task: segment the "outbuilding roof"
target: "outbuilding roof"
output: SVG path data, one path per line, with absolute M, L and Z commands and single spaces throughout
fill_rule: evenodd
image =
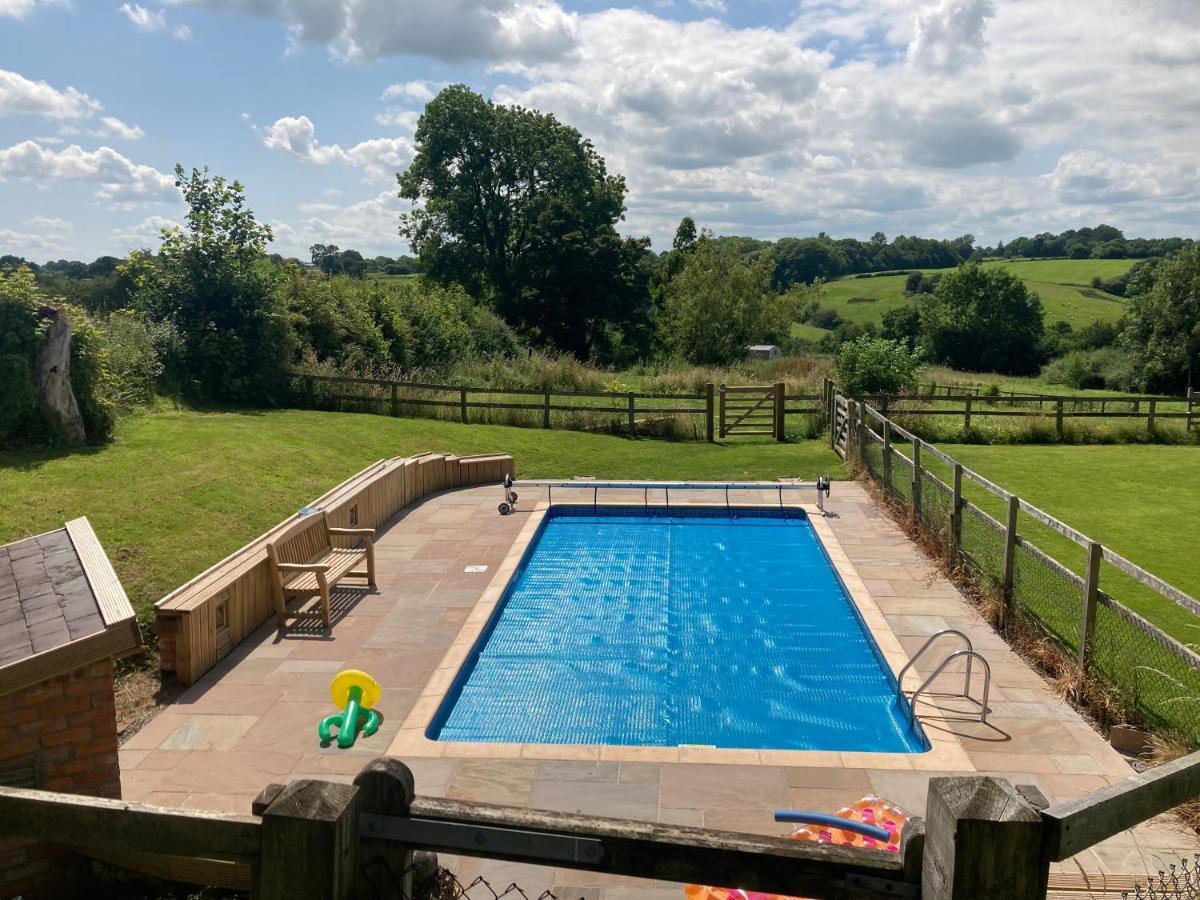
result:
M 132 607 L 99 541 L 86 518 L 69 521 L 63 528 L 0 546 L 0 695 L 105 658 L 125 655 L 140 648 L 140 637 Z

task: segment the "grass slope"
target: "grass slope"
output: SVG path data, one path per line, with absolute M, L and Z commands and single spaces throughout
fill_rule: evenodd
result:
M 846 474 L 839 461 L 821 440 L 784 444 L 746 440 L 725 444 L 668 442 L 569 432 L 305 411 L 179 412 L 157 413 L 124 422 L 113 445 L 76 452 L 48 451 L 0 454 L 0 544 L 60 527 L 65 520 L 85 514 L 91 520 L 140 616 L 147 617 L 152 602 L 348 476 L 377 459 L 431 450 L 459 453 L 511 452 L 521 477 L 592 475 L 605 478 L 727 480 Z
M 1137 260 L 1119 260 L 994 260 L 983 263 L 987 267 L 1003 267 L 1023 280 L 1031 291 L 1036 291 L 1042 299 L 1047 324 L 1064 321 L 1077 328 L 1097 320 L 1116 321 L 1124 310 L 1121 299 L 1095 290 L 1089 286 L 1094 276 L 1109 278 L 1127 271 Z M 826 284 L 820 305 L 836 310 L 845 320 L 860 324 L 872 322 L 879 326 L 885 313 L 911 302 L 904 292 L 905 275 L 885 275 L 865 278 L 846 277 Z M 798 336 L 811 339 L 810 326 Z M 853 298 L 866 298 L 868 302 L 851 302 Z M 922 270 L 932 273 L 945 270 Z
M 1088 446 L 1006 446 L 940 445 L 953 458 L 1084 533 L 1189 594 L 1200 597 L 1200 569 L 1195 565 L 1197 536 L 1200 532 L 1200 468 L 1194 447 L 1146 445 Z M 1102 571 L 1100 586 L 1187 644 L 1200 643 L 1200 621 L 1186 610 L 1135 583 L 1106 565 Z M 1020 527 L 1032 541 L 1077 572 L 1084 571 L 1084 549 L 1022 515 Z M 966 490 L 969 498 L 1003 522 L 1002 502 L 970 485 Z

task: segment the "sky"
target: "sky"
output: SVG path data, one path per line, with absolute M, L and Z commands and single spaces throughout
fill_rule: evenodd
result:
M 415 125 L 425 102 L 446 84 L 461 82 L 495 100 L 551 112 L 586 135 L 630 187 L 622 233 L 651 236 L 654 249 L 664 250 L 683 215 L 718 233 L 772 238 L 820 233 L 864 238 L 876 231 L 951 238 L 968 232 L 989 245 L 1015 236 L 1106 223 L 1143 237 L 1200 234 L 1200 2 L 1189 0 L 744 0 L 331 0 L 0 0 L 0 251 L 33 259 L 85 259 L 158 245 L 160 229 L 180 223 L 184 209 L 172 175 L 174 165 L 205 167 L 245 184 L 249 206 L 275 230 L 274 251 L 303 258 L 317 241 L 393 257 L 406 252 L 396 216 L 410 205 L 396 196 L 395 175 L 411 161 Z

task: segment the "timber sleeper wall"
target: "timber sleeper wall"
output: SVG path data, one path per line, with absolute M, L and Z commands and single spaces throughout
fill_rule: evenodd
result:
M 275 616 L 274 597 L 266 551 L 267 544 L 295 523 L 299 515 L 293 515 L 155 603 L 161 670 L 173 673 L 182 684 L 191 684 L 259 626 Z M 515 474 L 513 458 L 508 455 L 460 457 L 443 454 L 426 453 L 411 457 L 382 460 L 361 471 L 308 505 L 326 510 L 330 527 L 379 528 L 400 510 L 439 490 L 483 484 L 499 484 L 506 474 Z M 301 530 L 279 547 L 281 562 L 301 562 L 314 554 L 320 520 L 313 516 L 313 527 Z

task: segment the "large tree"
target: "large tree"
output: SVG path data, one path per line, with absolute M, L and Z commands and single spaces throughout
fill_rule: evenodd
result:
M 1200 245 L 1192 245 L 1153 269 L 1152 282 L 1148 290 L 1131 295 L 1127 302 L 1127 325 L 1122 339 L 1137 359 L 1144 387 L 1156 390 L 1177 390 L 1196 385 L 1195 375 L 1200 371 Z
M 1043 331 L 1043 312 L 1039 296 L 1029 292 L 1022 281 L 1001 268 L 985 269 L 976 264 L 967 264 L 943 275 L 932 294 L 925 295 L 919 307 L 922 343 L 930 360 L 963 370 L 1027 374 L 1037 371 L 1040 361 L 1040 347 Z
M 401 231 L 420 258 L 423 270 L 436 281 L 461 284 L 474 296 L 492 304 L 498 312 L 532 338 L 581 356 L 605 355 L 645 330 L 649 310 L 645 264 L 647 242 L 620 238 L 614 226 L 624 215 L 625 182 L 621 176 L 608 174 L 603 159 L 579 132 L 538 111 L 492 103 L 460 84 L 445 88 L 425 107 L 415 134 L 416 153 L 408 170 L 397 177 L 401 196 L 415 202 L 414 210 L 401 216 Z
M 667 285 L 662 322 L 668 350 L 697 364 L 726 364 L 746 357 L 747 345 L 764 340 L 779 341 L 788 333 L 792 316 L 793 298 L 774 293 L 770 288 L 770 263 L 764 258 L 750 265 L 740 259 L 733 245 L 702 237 L 693 246 L 680 271 Z
M 260 223 L 245 205 L 244 186 L 193 168 L 189 176 L 179 164 L 175 167 L 176 181 L 189 208 L 184 229 L 164 230 L 159 258 L 161 282 L 146 303 L 153 318 L 172 320 L 179 329 L 184 349 L 180 370 L 174 373 L 185 392 L 197 400 L 229 402 L 270 400 L 282 388 L 293 340 L 286 312 L 276 293 L 276 274 L 263 251 L 273 235 L 269 226 Z

